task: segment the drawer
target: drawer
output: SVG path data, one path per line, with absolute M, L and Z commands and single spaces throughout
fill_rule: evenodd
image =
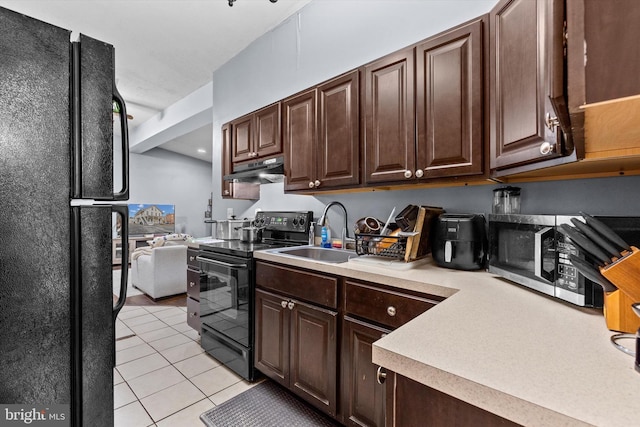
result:
M 345 298 L 345 313 L 392 328 L 397 328 L 437 304 L 434 300 L 400 292 L 380 288 L 372 284 L 367 284 L 346 280 L 344 288 Z
M 199 263 L 196 259 L 199 254 L 199 250 L 188 248 L 187 251 L 187 265 L 197 270 L 199 270 Z
M 200 297 L 200 270 L 195 270 L 188 266 L 187 271 L 187 294 L 189 297 L 199 301 Z
M 191 298 L 187 298 L 187 324 L 200 333 L 201 327 L 201 322 L 199 314 L 200 312 L 200 302 Z
M 273 290 L 289 296 L 330 308 L 337 309 L 338 282 L 338 278 L 315 273 L 262 262 L 256 262 L 256 285 L 265 289 Z

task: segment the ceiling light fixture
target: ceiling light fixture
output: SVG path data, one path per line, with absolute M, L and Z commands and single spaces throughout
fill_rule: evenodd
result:
M 228 4 L 231 8 L 236 0 L 228 0 Z M 275 3 L 279 0 L 268 0 L 272 3 Z

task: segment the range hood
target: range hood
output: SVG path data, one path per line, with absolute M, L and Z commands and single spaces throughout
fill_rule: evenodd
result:
M 284 179 L 284 156 L 270 158 L 259 160 L 255 162 L 236 165 L 234 165 L 232 173 L 223 177 L 224 181 L 229 181 L 245 183 L 267 183 L 282 182 Z

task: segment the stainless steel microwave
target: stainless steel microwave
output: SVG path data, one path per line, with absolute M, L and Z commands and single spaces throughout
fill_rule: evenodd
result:
M 489 215 L 489 254 L 488 271 L 535 290 L 580 306 L 602 307 L 602 289 L 585 279 L 569 261 L 569 254 L 580 255 L 578 250 L 567 237 L 558 230 L 559 226 L 564 223 L 570 223 L 571 216 L 545 215 Z
M 488 270 L 509 280 L 580 306 L 603 307 L 603 297 L 601 288 L 580 274 L 567 258 L 572 253 L 584 258 L 583 254 L 558 229 L 561 224 L 570 222 L 571 216 L 549 215 L 489 215 L 489 253 Z M 603 222 L 630 244 L 636 246 L 640 246 L 640 216 L 597 216 Z

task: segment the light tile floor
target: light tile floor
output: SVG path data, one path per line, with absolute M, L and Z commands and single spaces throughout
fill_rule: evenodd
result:
M 116 367 L 114 371 L 114 401 L 115 427 L 142 427 L 205 426 L 199 419 L 200 414 L 256 385 L 244 380 L 212 358 L 201 349 L 199 342 L 199 334 L 186 324 L 186 307 L 158 306 L 125 306 L 120 313 L 116 322 Z

